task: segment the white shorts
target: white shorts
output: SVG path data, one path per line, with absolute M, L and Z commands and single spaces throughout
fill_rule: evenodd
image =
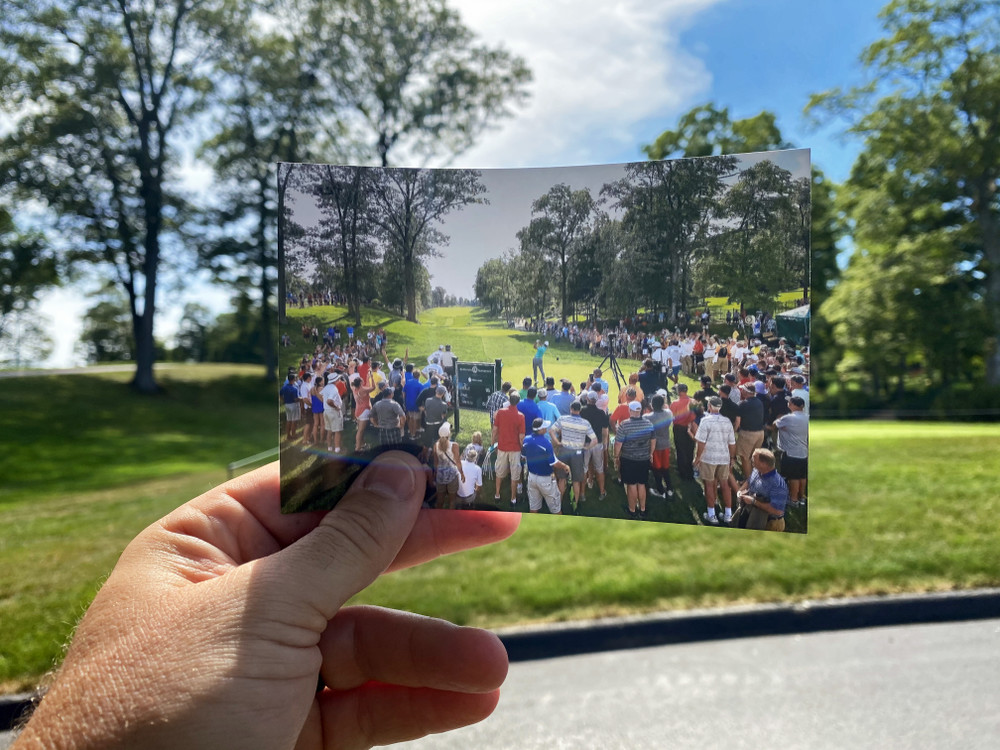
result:
M 339 432 L 344 430 L 344 423 L 342 409 L 327 408 L 324 412 L 324 420 L 326 429 L 332 432 Z
M 359 422 L 365 421 L 369 421 L 369 418 L 371 413 L 371 409 L 365 409 L 361 414 L 356 417 Z
M 498 479 L 505 477 L 509 474 L 515 482 L 520 478 L 521 462 L 521 456 L 520 451 L 502 451 L 498 450 L 496 454 L 495 472 Z
M 301 418 L 301 406 L 299 403 L 285 404 L 286 418 L 288 422 L 298 422 Z
M 554 475 L 544 476 L 529 473 L 527 484 L 529 504 L 529 510 L 536 512 L 541 510 L 543 497 L 549 510 L 553 514 L 561 514 L 561 499 L 557 482 Z

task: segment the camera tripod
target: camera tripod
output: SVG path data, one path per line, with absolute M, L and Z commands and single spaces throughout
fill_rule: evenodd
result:
M 628 382 L 627 378 L 623 373 L 613 349 L 614 341 L 610 342 L 609 352 L 598 367 L 604 372 L 606 365 L 608 366 L 620 391 L 624 389 Z

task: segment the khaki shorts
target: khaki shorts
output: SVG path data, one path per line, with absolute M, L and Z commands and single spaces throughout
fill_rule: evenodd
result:
M 736 445 L 736 453 L 741 456 L 750 456 L 754 451 L 763 445 L 764 437 L 764 431 L 748 432 L 750 431 L 740 430 L 737 436 Z
M 561 514 L 561 499 L 557 482 L 554 475 L 544 476 L 529 473 L 527 483 L 529 509 L 535 512 L 540 511 L 543 498 L 551 514 Z
M 785 529 L 785 521 L 784 517 L 779 519 L 768 519 L 766 525 L 765 530 L 783 532 Z
M 710 464 L 700 462 L 699 469 L 702 480 L 707 481 L 711 481 L 726 482 L 729 477 L 729 464 L 722 465 Z
M 497 479 L 502 479 L 510 474 L 513 480 L 517 481 L 520 477 L 521 463 L 521 456 L 520 451 L 502 451 L 498 450 L 496 456 L 495 471 Z
M 601 474 L 604 472 L 604 445 L 599 443 L 586 449 L 584 463 L 585 467 L 593 466 L 596 473 Z
M 343 413 L 340 409 L 327 408 L 324 412 L 324 420 L 326 429 L 332 432 L 338 432 L 343 431 L 344 427 Z

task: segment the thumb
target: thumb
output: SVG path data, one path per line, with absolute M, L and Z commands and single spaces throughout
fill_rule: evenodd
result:
M 399 451 L 391 451 L 380 455 L 363 471 L 334 509 L 325 516 L 316 528 L 287 548 L 267 559 L 274 565 L 269 579 L 284 590 L 284 598 L 291 597 L 323 614 L 326 620 L 330 620 L 346 601 L 374 581 L 391 563 L 407 538 L 415 522 L 425 494 L 426 476 L 423 465 L 413 456 Z

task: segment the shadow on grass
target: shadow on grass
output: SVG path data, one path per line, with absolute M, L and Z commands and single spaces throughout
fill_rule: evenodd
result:
M 15 437 L 0 457 L 0 475 L 6 477 L 2 503 L 32 498 L 35 492 L 59 493 L 119 486 L 136 480 L 215 468 L 223 469 L 229 461 L 261 451 L 275 443 L 276 387 L 243 368 L 228 370 L 223 366 L 205 370 L 206 377 L 199 377 L 197 367 L 165 371 L 157 376 L 164 391 L 156 396 L 140 396 L 127 385 L 128 373 L 117 376 L 79 375 L 47 378 L 43 383 L 26 377 L 5 383 L 4 388 L 14 408 L 0 409 L 0 433 Z

